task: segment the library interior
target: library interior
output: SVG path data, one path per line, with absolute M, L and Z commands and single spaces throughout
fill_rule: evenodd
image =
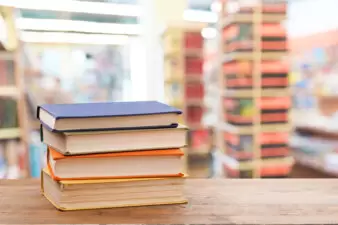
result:
M 189 128 L 185 158 L 185 165 L 190 178 L 258 178 L 262 177 L 285 178 L 333 178 L 338 176 L 338 123 L 336 113 L 338 109 L 337 85 L 338 33 L 334 10 L 338 3 L 334 0 L 264 1 L 260 11 L 255 12 L 255 4 L 260 1 L 231 0 L 225 1 L 199 0 L 153 1 L 149 0 L 51 1 L 1 1 L 1 36 L 2 50 L 0 59 L 1 73 L 0 92 L 1 96 L 0 163 L 0 179 L 17 179 L 40 176 L 40 170 L 46 166 L 46 145 L 40 141 L 40 124 L 36 116 L 37 105 L 45 104 L 80 103 L 119 101 L 141 101 L 156 100 L 182 110 L 181 123 Z
M 301 178 L 338 178 L 338 25 L 338 0 L 57 0 L 0 0 L 0 181 L 35 179 L 44 179 L 45 188 L 50 187 L 54 181 L 76 185 L 72 179 L 112 177 L 122 178 L 132 173 L 136 178 L 154 171 L 152 177 L 182 174 L 186 180 L 203 179 L 262 180 L 295 180 Z M 178 125 L 173 128 L 134 130 L 128 128 L 145 126 L 154 126 L 165 122 Z M 79 207 L 80 203 L 66 201 L 53 204 L 67 209 Z M 120 192 L 121 200 L 113 204 L 129 204 Z M 83 200 L 88 209 L 98 204 Z M 137 148 L 154 152 L 133 152 Z M 108 128 L 119 127 L 123 129 L 111 132 Z M 118 119 L 118 113 L 128 117 Z M 142 119 L 136 119 L 136 114 L 143 115 Z M 116 155 L 101 157 L 103 153 Z M 170 197 L 178 203 L 180 198 Z M 163 153 L 162 148 L 172 148 Z M 99 132 L 93 128 L 103 128 Z M 183 169 L 178 168 L 180 161 Z M 91 162 L 94 168 L 88 168 Z

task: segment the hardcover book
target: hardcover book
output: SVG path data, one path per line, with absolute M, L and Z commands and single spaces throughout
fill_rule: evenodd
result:
M 261 99 L 260 103 L 261 115 L 261 124 L 280 124 L 288 122 L 288 112 L 291 105 L 290 98 L 288 97 L 265 97 Z M 236 125 L 248 126 L 253 124 L 254 110 L 254 104 L 253 99 L 247 98 L 249 99 L 239 99 L 225 98 L 224 101 L 224 106 L 226 109 L 225 119 L 231 124 Z
M 276 132 L 274 133 L 262 133 L 259 138 L 261 143 L 260 147 L 261 151 L 261 158 L 274 158 L 289 155 L 288 139 L 289 137 L 288 133 Z M 239 161 L 243 161 L 252 160 L 253 156 L 253 146 L 254 144 L 252 135 L 238 135 L 227 132 L 224 134 L 225 144 L 227 147 L 227 154 L 232 157 Z
M 94 209 L 138 206 L 143 206 L 187 203 L 187 200 L 184 196 L 183 188 L 185 177 L 157 178 L 120 179 L 83 180 L 77 180 L 57 181 L 53 180 L 47 169 L 43 169 L 41 176 L 41 190 L 44 196 L 59 210 L 64 211 Z
M 132 151 L 156 149 L 162 149 L 181 148 L 186 146 L 187 127 L 181 125 L 176 128 L 154 129 L 144 129 L 109 131 L 78 132 L 60 133 L 53 132 L 41 125 L 41 138 L 42 142 L 52 147 L 56 150 L 65 155 L 74 155 L 85 154 L 104 153 L 113 152 Z
M 223 70 L 226 75 L 225 85 L 226 85 L 228 89 L 251 89 L 254 83 L 253 81 L 254 65 L 253 61 L 248 60 L 246 61 L 234 61 L 230 63 L 225 63 L 223 66 Z M 262 79 L 261 83 L 262 83 L 261 87 L 265 89 L 270 88 L 285 88 L 289 85 L 288 76 L 289 66 L 285 62 L 270 60 L 264 60 L 261 64 Z
M 268 178 L 271 177 L 286 177 L 290 174 L 294 161 L 293 157 L 290 156 L 286 157 L 282 157 L 270 159 L 264 159 L 260 161 L 260 176 Z M 223 162 L 223 168 L 225 173 L 228 177 L 233 178 L 252 178 L 253 174 L 253 169 L 255 164 L 253 161 L 245 162 L 240 162 L 227 156 Z
M 47 162 L 48 160 L 48 168 L 52 178 L 55 180 L 68 180 L 91 179 L 123 178 L 160 177 L 175 177 L 183 176 L 183 164 L 182 157 L 184 154 L 182 150 L 178 149 L 154 150 L 145 151 L 125 152 L 113 153 L 95 154 L 71 156 L 65 156 L 48 146 Z
M 96 131 L 97 130 L 111 130 L 138 129 L 162 128 L 177 127 L 179 116 L 182 112 L 178 109 L 162 103 L 154 101 L 140 101 L 136 102 L 119 102 L 97 103 L 64 104 L 46 104 L 37 107 L 37 117 L 45 127 L 48 127 L 51 131 L 60 132 Z

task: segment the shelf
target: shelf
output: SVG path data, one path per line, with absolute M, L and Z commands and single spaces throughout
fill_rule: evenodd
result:
M 169 105 L 174 107 L 181 108 L 184 106 L 183 100 L 172 100 L 168 101 L 168 103 Z
M 22 135 L 21 134 L 20 128 L 3 128 L 1 129 L 0 130 L 0 140 L 7 139 L 11 139 L 18 138 Z
M 35 130 L 39 130 L 40 128 L 40 124 L 39 120 L 35 119 L 30 119 L 28 122 L 30 129 Z
M 291 118 L 293 126 L 297 128 L 301 128 L 315 131 L 320 132 L 334 134 L 338 134 L 338 124 L 336 119 L 321 115 L 320 113 L 315 110 L 307 109 L 297 110 L 299 109 L 293 109 L 291 113 Z
M 190 57 L 203 58 L 204 54 L 203 56 L 203 49 L 185 49 L 185 52 L 184 53 L 186 57 Z
M 258 96 L 259 93 L 257 91 L 251 90 L 224 90 L 223 93 L 223 97 L 227 97 L 244 98 L 253 98 L 257 96 Z M 290 96 L 290 89 L 288 88 L 283 88 L 278 89 L 261 89 L 260 96 L 263 97 L 277 97 Z
M 232 24 L 237 23 L 253 23 L 255 18 L 253 13 L 248 13 L 244 14 L 236 14 L 227 16 L 224 20 L 225 21 L 222 26 L 223 28 Z M 263 22 L 281 22 L 287 19 L 287 16 L 284 14 L 278 15 L 262 14 L 262 18 Z
M 203 76 L 200 74 L 192 74 L 188 73 L 187 75 L 186 73 L 186 82 L 193 83 L 198 83 L 196 82 L 202 83 L 203 81 Z
M 186 105 L 189 106 L 197 106 L 204 107 L 204 98 L 200 99 L 187 99 L 186 101 Z
M 255 53 L 253 52 L 233 52 L 231 53 L 227 53 L 223 55 L 223 57 L 222 62 L 224 63 L 236 60 L 253 60 L 255 57 Z M 279 60 L 287 56 L 288 53 L 286 52 L 262 52 L 261 55 L 262 60 Z
M 165 78 L 165 83 L 169 84 L 172 83 L 184 83 L 184 78 L 182 77 L 171 77 L 169 78 Z
M 182 83 L 189 82 L 187 83 L 199 82 L 203 82 L 203 79 L 201 75 L 197 74 L 196 75 L 194 74 L 185 74 L 185 78 L 183 77 L 173 77 L 167 78 L 165 79 L 165 83 Z
M 13 52 L 0 52 L 0 60 L 15 60 L 15 53 Z
M 218 76 L 219 108 L 217 108 L 217 143 L 218 149 L 223 150 L 223 165 L 226 173 L 227 170 L 236 177 L 247 177 L 258 178 L 262 176 L 269 176 L 281 174 L 277 170 L 281 165 L 281 169 L 285 165 L 286 169 L 283 173 L 288 173 L 293 164 L 293 157 L 281 156 L 275 159 L 261 159 L 262 145 L 262 139 L 268 143 L 271 135 L 271 140 L 275 139 L 275 135 L 287 133 L 291 132 L 292 128 L 289 121 L 289 114 L 284 112 L 285 107 L 276 104 L 276 110 L 280 109 L 283 110 L 281 122 L 273 124 L 267 124 L 261 123 L 262 107 L 260 101 L 265 97 L 290 97 L 291 93 L 285 78 L 279 80 L 275 79 L 268 80 L 275 86 L 271 88 L 267 88 L 263 84 L 265 68 L 262 64 L 266 61 L 272 61 L 277 64 L 277 68 L 281 67 L 280 63 L 288 60 L 289 51 L 285 47 L 285 42 L 281 43 L 271 43 L 271 46 L 262 46 L 262 32 L 259 32 L 265 23 L 271 23 L 276 24 L 276 30 L 280 28 L 280 24 L 287 18 L 285 12 L 263 13 L 264 3 L 252 8 L 250 7 L 242 8 L 247 12 L 238 11 L 222 12 L 228 8 L 231 3 L 227 1 L 221 3 L 222 5 L 220 20 L 218 24 L 219 65 L 215 72 Z M 223 101 L 226 98 L 232 98 L 233 110 L 240 111 L 243 109 L 252 111 L 252 125 L 231 125 L 228 120 L 233 118 L 226 117 L 227 111 Z M 232 134 L 237 142 L 241 143 L 235 145 L 241 147 L 248 145 L 252 148 L 253 156 L 246 161 L 239 161 L 232 157 L 226 156 L 227 152 L 227 148 L 225 140 L 228 138 L 226 134 Z M 251 79 L 244 80 L 243 84 L 248 84 L 245 88 L 238 84 L 234 89 L 233 85 L 227 85 L 228 74 L 240 76 L 242 74 L 250 75 Z M 238 44 L 238 49 L 236 44 L 231 47 L 233 40 L 245 41 L 245 45 Z M 231 66 L 231 64 L 237 62 L 251 62 L 247 66 L 237 65 Z M 249 100 L 250 106 L 245 101 L 236 104 L 241 98 Z M 237 31 L 233 33 L 229 26 L 234 24 Z M 282 138 L 283 144 L 287 144 L 287 140 Z M 245 26 L 240 24 L 246 24 L 250 27 Z M 252 9 L 252 13 L 247 11 Z M 270 29 L 275 29 L 272 25 Z M 235 79 L 232 84 L 236 84 Z M 270 135 L 265 135 L 265 133 L 270 133 Z M 250 42 L 250 46 L 246 43 Z M 250 137 L 242 137 L 246 135 Z
M 13 97 L 15 98 L 19 96 L 19 89 L 15 86 L 0 86 L 0 97 Z
M 188 153 L 189 156 L 206 156 L 210 154 L 210 152 L 208 148 L 189 148 Z
M 253 126 L 236 126 L 229 124 L 222 124 L 224 125 L 219 125 L 219 127 L 221 130 L 237 134 L 253 134 L 254 132 L 254 130 Z M 262 124 L 259 131 L 264 132 L 270 133 L 275 132 L 290 132 L 292 128 L 290 124 L 271 124 L 266 125 Z
M 293 165 L 295 161 L 293 157 L 292 156 L 277 158 L 260 160 L 252 161 L 253 160 L 243 162 L 239 162 L 233 158 L 230 157 L 225 155 L 222 155 L 222 162 L 232 169 L 237 170 L 250 170 L 255 168 L 257 164 L 264 166 L 275 166 L 281 164 L 287 164 L 291 166 Z
M 311 155 L 304 153 L 293 151 L 293 156 L 296 162 L 301 165 L 308 167 L 326 174 L 334 176 L 338 176 L 338 164 L 332 165 L 330 169 L 330 165 L 326 165 L 325 160 L 328 161 L 328 157 L 330 157 L 330 155 L 322 156 L 315 155 Z M 336 154 L 331 154 L 331 156 L 334 156 L 336 162 L 338 155 Z
M 185 57 L 190 57 L 201 58 L 202 60 L 203 56 L 203 51 L 200 49 L 187 49 L 185 50 L 180 50 L 168 52 L 167 51 L 164 55 L 164 59 L 170 59 L 174 57 L 178 57 L 184 54 Z
M 201 124 L 195 123 L 193 124 L 189 124 L 187 125 L 190 131 L 191 130 L 195 130 L 206 129 L 204 125 L 200 123 Z

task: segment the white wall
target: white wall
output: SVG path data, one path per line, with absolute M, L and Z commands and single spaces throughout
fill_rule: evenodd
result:
M 130 53 L 131 74 L 132 98 L 133 101 L 148 100 L 155 100 L 163 102 L 164 100 L 164 91 L 163 58 L 160 34 L 161 27 L 159 25 L 157 20 L 153 1 L 158 1 L 156 0 L 140 0 L 140 4 L 142 5 L 142 14 L 140 18 L 140 23 L 142 27 L 140 36 L 131 40 Z
M 290 37 L 298 37 L 303 36 L 310 35 L 314 33 L 322 32 L 330 30 L 338 29 L 338 0 L 294 0 L 289 3 L 288 15 L 289 19 L 288 18 L 287 26 Z

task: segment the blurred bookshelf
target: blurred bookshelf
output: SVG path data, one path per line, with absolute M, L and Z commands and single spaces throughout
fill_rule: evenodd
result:
M 291 56 L 293 72 L 291 79 L 291 83 L 293 98 L 293 108 L 291 116 L 294 131 L 290 139 L 290 145 L 297 164 L 310 171 L 317 171 L 319 177 L 338 177 L 338 154 L 337 150 L 338 126 L 337 114 L 338 106 L 338 97 L 336 89 L 338 78 L 337 80 L 338 65 L 337 61 L 338 57 L 338 34 L 337 30 L 330 30 L 328 31 L 309 35 L 294 39 L 290 44 L 293 51 Z
M 28 149 L 27 124 L 25 118 L 24 84 L 22 74 L 22 63 L 20 53 L 21 44 L 17 38 L 17 32 L 14 24 L 15 10 L 7 7 L 0 7 L 1 18 L 3 23 L 1 28 L 6 35 L 5 35 L 1 41 L 0 62 L 0 138 L 0 179 L 15 179 L 29 176 Z
M 210 173 L 210 161 L 211 157 L 210 150 L 210 133 L 207 127 L 203 126 L 203 115 L 205 110 L 204 99 L 203 64 L 203 38 L 201 34 L 203 26 L 195 25 L 190 26 L 173 26 L 166 29 L 162 37 L 164 53 L 164 69 L 165 91 L 166 103 L 182 110 L 183 114 L 181 118 L 181 122 L 189 127 L 188 144 L 186 151 L 187 170 L 191 177 L 208 177 Z M 194 171 L 198 171 L 196 174 Z
M 219 41 L 218 68 L 220 78 L 218 84 L 219 92 L 219 109 L 217 131 L 217 145 L 222 154 L 218 154 L 222 163 L 223 173 L 226 177 L 241 178 L 289 177 L 294 161 L 289 150 L 288 140 L 291 129 L 289 118 L 291 103 L 291 96 L 288 83 L 288 76 L 289 70 L 286 59 L 288 55 L 287 40 L 287 35 L 282 23 L 286 18 L 286 3 L 279 1 L 261 1 L 261 3 L 237 2 L 237 7 L 228 7 L 235 2 L 230 1 L 222 1 L 222 9 L 220 13 L 218 28 Z

